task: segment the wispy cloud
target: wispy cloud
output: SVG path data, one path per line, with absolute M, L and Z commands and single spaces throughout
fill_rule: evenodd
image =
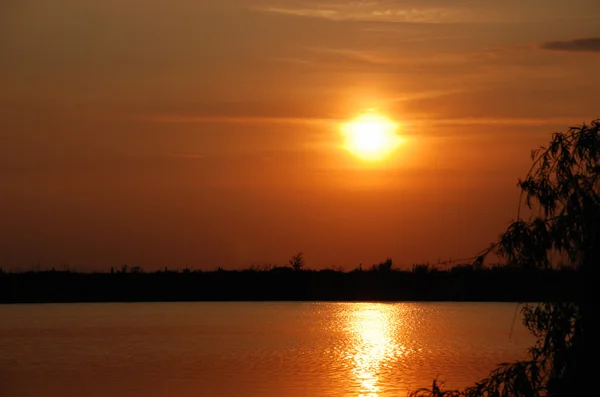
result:
M 163 124 L 239 124 L 248 125 L 253 124 L 257 125 L 274 124 L 317 124 L 330 123 L 335 121 L 335 119 L 308 117 L 286 117 L 288 116 L 276 117 L 248 116 L 200 116 L 180 114 L 142 114 L 140 115 L 122 117 L 125 119 L 140 122 Z
M 341 58 L 345 60 L 351 60 L 375 64 L 394 64 L 399 62 L 397 54 L 386 54 L 380 51 L 366 50 L 359 49 L 341 48 L 313 47 L 306 47 L 305 49 L 315 54 L 328 55 Z
M 484 126 L 488 125 L 509 126 L 537 126 L 554 125 L 558 124 L 563 125 L 572 125 L 589 120 L 589 117 L 585 116 L 574 117 L 555 117 L 533 118 L 522 117 L 518 118 L 502 118 L 482 117 L 442 118 L 422 119 L 422 121 L 427 121 L 430 126 L 442 127 L 445 126 Z
M 359 1 L 333 0 L 255 0 L 250 8 L 263 12 L 292 16 L 350 21 L 396 23 L 445 24 L 528 23 L 536 21 L 549 21 L 584 20 L 591 21 L 599 16 L 596 0 L 555 0 L 553 6 L 547 7 L 544 0 L 513 1 L 505 2 L 500 6 L 495 1 L 481 0 L 365 0 Z M 574 1 L 578 6 L 571 5 Z
M 299 4 L 268 4 L 255 7 L 257 11 L 302 17 L 319 18 L 334 20 L 341 20 L 407 23 L 456 23 L 472 18 L 467 9 L 443 6 L 437 2 L 427 5 L 412 2 L 406 3 L 400 3 L 388 0 L 375 0 L 359 2 L 337 1 L 332 0 L 323 2 L 311 2 Z
M 600 38 L 594 37 L 586 38 L 560 41 L 554 41 L 546 42 L 541 45 L 541 48 L 547 50 L 561 51 L 578 52 L 600 52 Z

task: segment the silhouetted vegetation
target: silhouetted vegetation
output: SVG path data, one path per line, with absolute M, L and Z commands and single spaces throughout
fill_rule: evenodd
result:
M 499 241 L 480 254 L 473 263 L 477 269 L 487 257 L 494 254 L 503 259 L 507 267 L 514 269 L 543 271 L 550 268 L 558 261 L 575 272 L 576 294 L 567 299 L 557 296 L 548 296 L 541 304 L 524 306 L 524 324 L 537 338 L 537 343 L 529 350 L 529 359 L 512 363 L 502 364 L 485 379 L 462 391 L 444 390 L 434 381 L 432 389 L 422 389 L 412 393 L 412 397 L 549 396 L 590 396 L 599 394 L 594 377 L 596 372 L 598 327 L 596 305 L 593 298 L 600 258 L 600 119 L 588 125 L 572 128 L 566 133 L 555 133 L 548 147 L 532 151 L 533 165 L 525 180 L 519 181 L 522 195 L 533 214 L 528 220 L 521 219 L 520 211 L 516 219 L 500 237 Z M 531 289 L 536 289 L 538 284 L 545 281 L 532 279 Z
M 304 259 L 303 254 L 302 252 L 299 252 L 290 259 L 289 263 L 292 268 L 296 271 L 299 271 L 304 267 L 305 263 Z
M 137 301 L 237 301 L 242 300 L 357 301 L 539 301 L 553 298 L 570 299 L 576 295 L 576 273 L 570 269 L 523 269 L 495 266 L 476 268 L 470 265 L 458 265 L 444 271 L 429 265 L 414 265 L 411 270 L 393 269 L 391 258 L 371 266 L 366 270 L 362 270 L 362 266 L 349 272 L 333 269 L 315 270 L 305 269 L 303 257 L 295 255 L 288 266 L 255 265 L 243 270 L 227 270 L 203 271 L 187 269 L 175 271 L 166 269 L 149 273 L 136 266 L 130 267 L 122 266 L 120 270 L 107 273 L 82 273 L 55 270 L 0 273 L 0 302 L 62 302 Z

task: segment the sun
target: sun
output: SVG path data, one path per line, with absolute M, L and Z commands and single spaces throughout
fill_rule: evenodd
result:
M 384 159 L 396 150 L 403 140 L 396 132 L 398 125 L 388 118 L 384 116 L 374 113 L 360 115 L 360 116 L 348 122 L 342 124 L 341 131 L 345 139 L 344 148 L 354 155 L 361 159 L 368 161 L 379 161 Z

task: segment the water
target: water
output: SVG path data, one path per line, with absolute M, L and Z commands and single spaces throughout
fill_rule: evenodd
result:
M 462 387 L 484 377 L 496 364 L 524 357 L 533 340 L 517 318 L 511 335 L 517 304 L 513 303 L 272 303 L 174 303 L 11 305 L 0 306 L 0 397 L 28 397 L 119 396 L 128 397 L 189 396 L 326 397 L 376 397 L 405 396 L 408 390 L 430 385 L 435 377 L 446 381 L 447 387 Z

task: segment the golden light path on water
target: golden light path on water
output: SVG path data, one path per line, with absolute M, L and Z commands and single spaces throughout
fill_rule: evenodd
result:
M 353 373 L 359 385 L 359 392 L 358 397 L 378 397 L 380 389 L 379 375 L 383 368 L 393 365 L 398 356 L 403 354 L 404 348 L 394 341 L 394 329 L 399 326 L 398 319 L 394 316 L 392 305 L 364 303 L 353 306 L 355 309 L 348 318 L 353 348 L 347 358 L 351 360 Z

